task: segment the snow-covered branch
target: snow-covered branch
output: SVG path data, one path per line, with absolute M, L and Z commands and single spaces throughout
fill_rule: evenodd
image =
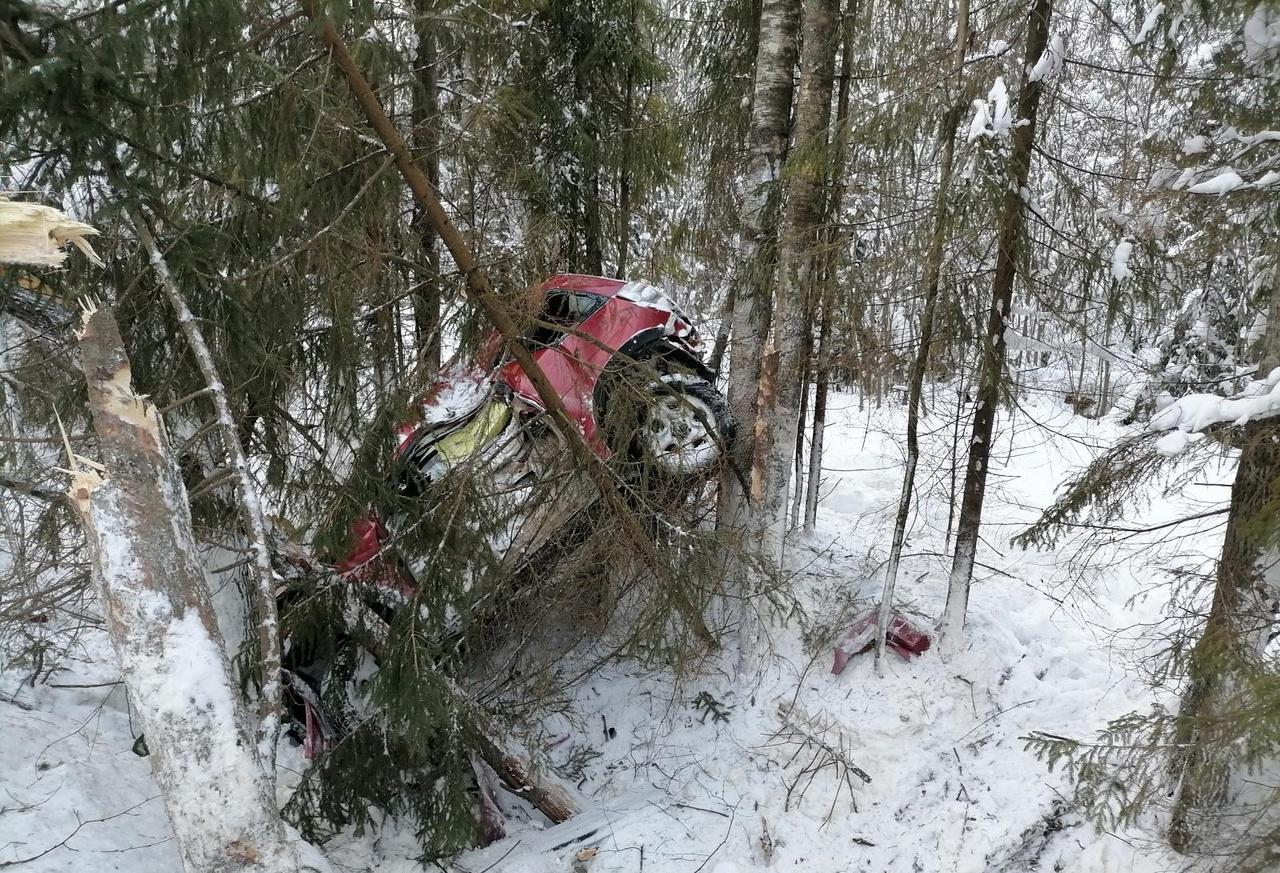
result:
M 1238 395 L 1231 397 L 1205 393 L 1190 394 L 1175 399 L 1165 396 L 1162 406 L 1147 424 L 1150 431 L 1168 431 L 1156 444 L 1157 450 L 1168 457 L 1179 454 L 1196 438 L 1191 435 L 1197 434 L 1214 425 L 1225 425 L 1241 426 L 1249 422 L 1272 417 L 1280 413 L 1280 367 L 1276 367 L 1263 379 L 1253 381 Z

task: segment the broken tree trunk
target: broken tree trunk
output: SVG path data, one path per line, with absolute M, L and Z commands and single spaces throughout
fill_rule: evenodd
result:
M 799 423 L 802 372 L 807 346 L 806 290 L 818 274 L 825 185 L 831 167 L 829 141 L 838 9 L 836 0 L 805 0 L 800 89 L 796 109 L 794 145 L 787 162 L 788 191 L 784 220 L 780 233 L 771 330 L 764 358 L 777 357 L 777 381 L 767 390 L 763 379 L 757 400 L 756 440 L 751 474 L 752 500 L 748 529 L 754 552 L 780 566 L 787 518 L 787 495 Z
M 742 212 L 741 261 L 744 266 L 735 283 L 728 344 L 730 360 L 727 382 L 727 404 L 738 430 L 731 467 L 721 474 L 718 525 L 723 528 L 740 526 L 745 498 L 738 474 L 749 469 L 753 455 L 753 433 L 766 336 L 768 330 L 780 180 L 788 146 L 801 11 L 800 0 L 762 0 L 749 137 L 749 155 Z
M 474 723 L 473 735 L 481 758 L 497 775 L 507 790 L 528 802 L 555 824 L 565 822 L 580 811 L 567 791 L 552 780 L 540 777 L 522 757 L 505 751 L 491 738 L 492 726 L 478 716 Z
M 292 843 L 276 807 L 270 761 L 262 758 L 217 626 L 193 534 L 185 487 L 156 409 L 133 391 L 129 364 L 116 323 L 108 310 L 85 309 L 79 340 L 94 428 L 102 455 L 101 466 L 72 456 L 71 501 L 82 519 L 106 622 L 129 694 L 147 736 L 153 774 L 164 799 L 184 868 L 191 873 L 229 873 L 328 869 L 321 858 L 305 844 Z
M 281 650 L 276 598 L 276 581 L 267 539 L 267 527 L 257 484 L 252 475 L 226 391 L 207 342 L 148 227 L 140 214 L 130 209 L 125 212 L 131 221 L 164 291 L 175 311 L 179 325 L 195 359 L 215 410 L 216 428 L 223 451 L 225 469 L 229 470 L 236 486 L 240 519 L 251 555 L 249 566 L 254 582 L 254 621 L 258 634 L 261 680 L 257 740 L 262 760 L 270 763 L 267 773 L 274 787 L 274 760 L 281 719 Z

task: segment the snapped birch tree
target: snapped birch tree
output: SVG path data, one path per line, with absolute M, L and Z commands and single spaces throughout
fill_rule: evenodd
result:
M 785 213 L 780 235 L 771 330 L 764 354 L 766 363 L 760 379 L 753 459 L 750 480 L 752 505 L 750 532 L 755 553 L 781 563 L 787 516 L 787 497 L 800 421 L 801 395 L 809 321 L 805 313 L 806 289 L 815 281 L 818 273 L 825 186 L 830 166 L 829 133 L 839 4 L 833 0 L 808 0 L 804 5 L 804 29 L 800 92 L 797 101 L 793 153 L 788 157 L 786 172 L 787 193 Z
M 996 262 L 990 308 L 982 338 L 976 402 L 946 601 L 938 632 L 945 648 L 953 651 L 961 643 L 981 523 L 996 412 L 1005 371 L 1007 341 L 1006 327 L 1025 236 L 1023 221 L 1024 197 L 1037 130 L 1036 118 L 1044 83 L 1035 66 L 1048 47 L 1052 0 L 1037 0 L 1028 17 L 1024 70 L 1011 137 L 1012 141 L 997 223 Z
M 240 520 L 250 553 L 249 567 L 254 581 L 254 622 L 258 635 L 261 680 L 259 721 L 257 739 L 262 759 L 270 764 L 267 773 L 273 785 L 275 752 L 281 723 L 281 645 L 276 601 L 278 581 L 272 563 L 266 523 L 259 489 L 251 471 L 226 391 L 211 351 L 197 322 L 146 222 L 136 210 L 128 209 L 127 213 L 163 290 L 174 310 L 179 325 L 206 384 L 205 391 L 214 405 L 216 428 L 223 453 L 224 469 L 230 473 L 236 488 Z
M 164 799 L 184 869 L 192 873 L 328 871 L 326 861 L 307 844 L 291 840 L 275 804 L 273 762 L 262 758 L 263 748 L 254 742 L 253 722 L 241 702 L 217 624 L 193 535 L 187 493 L 157 410 L 133 390 L 130 365 L 115 321 L 108 310 L 85 307 L 78 337 L 93 423 L 102 463 L 76 456 L 66 442 L 71 478 L 69 497 L 85 531 L 92 573 L 122 676 L 147 737 L 153 775 Z M 83 237 L 98 231 L 46 207 L 24 204 L 28 209 L 0 211 L 0 250 L 8 262 L 62 263 L 61 245 L 73 243 L 96 263 L 101 263 Z
M 108 310 L 89 307 L 85 309 L 78 341 L 102 464 L 71 455 L 71 500 L 85 528 L 94 579 L 125 683 L 147 739 L 153 775 L 163 797 L 184 869 L 192 873 L 275 872 L 329 869 L 307 844 L 292 841 L 276 807 L 272 765 L 254 739 L 253 721 L 242 703 L 217 624 L 194 538 L 185 487 L 157 410 L 133 389 L 129 362 L 115 321 Z

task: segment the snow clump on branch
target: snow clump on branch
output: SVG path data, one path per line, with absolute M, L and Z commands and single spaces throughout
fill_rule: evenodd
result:
M 975 115 L 971 122 L 967 136 L 967 141 L 972 142 L 982 136 L 1000 137 L 1008 135 L 1012 127 L 1012 115 L 1009 108 L 1008 92 L 1002 77 L 997 77 L 986 99 L 976 99 L 974 103 Z
M 1181 453 L 1193 440 L 1191 434 L 1197 434 L 1214 425 L 1226 424 L 1240 426 L 1255 420 L 1273 417 L 1280 413 L 1280 367 L 1276 367 L 1263 379 L 1253 381 L 1239 394 L 1231 397 L 1202 393 L 1189 394 L 1166 403 L 1150 420 L 1146 429 L 1153 432 L 1169 431 L 1155 443 L 1157 451 L 1166 456 L 1174 456 Z

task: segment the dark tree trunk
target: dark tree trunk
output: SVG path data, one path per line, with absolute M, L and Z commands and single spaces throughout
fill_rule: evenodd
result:
M 1031 80 L 1029 72 L 1047 47 L 1053 0 L 1037 0 L 1028 18 L 1024 72 L 1019 96 L 1006 184 L 998 220 L 996 266 L 992 287 L 992 299 L 985 332 L 981 339 L 982 353 L 972 434 L 956 532 L 956 541 L 945 609 L 938 629 L 947 647 L 954 649 L 962 637 L 979 535 L 996 413 L 1005 370 L 1007 317 L 1011 309 L 1012 297 L 1024 240 L 1022 192 L 1026 186 L 1036 132 L 1036 118 L 1043 82 Z
M 929 363 L 946 234 L 949 196 L 954 164 L 956 129 L 967 102 L 964 98 L 963 67 L 968 38 L 969 16 L 969 0 L 960 0 L 958 9 L 953 104 L 940 122 L 941 162 L 933 228 L 923 282 L 925 290 L 918 343 L 908 377 L 906 438 L 906 462 L 878 615 L 875 660 L 877 667 L 881 665 L 892 608 L 895 586 L 911 510 L 915 477 L 919 460 L 919 420 L 924 378 Z
M 819 501 L 827 406 L 830 380 L 829 348 L 831 325 L 831 302 L 829 298 L 824 304 L 820 319 L 818 347 L 816 358 L 814 395 L 810 450 L 806 486 L 804 528 L 805 533 L 812 533 L 816 524 L 817 509 Z
M 838 223 L 844 195 L 844 168 L 847 161 L 849 96 L 852 77 L 853 40 L 859 0 L 849 0 L 840 22 L 841 56 L 834 125 L 836 147 L 832 167 L 828 201 L 824 211 L 827 224 L 824 235 L 827 245 L 818 286 L 822 289 L 816 304 L 819 314 L 818 338 L 814 361 L 814 402 L 805 497 L 804 530 L 806 534 L 813 532 L 819 503 L 827 405 L 831 372 L 830 338 L 832 327 L 834 300 L 838 275 L 841 234 L 833 228 Z
M 434 6 L 433 0 L 415 0 L 415 16 L 414 27 L 417 40 L 415 63 L 417 78 L 412 109 L 413 146 L 432 186 L 439 189 L 440 111 L 438 95 L 438 57 L 434 22 L 431 17 Z M 419 363 L 423 371 L 430 374 L 438 371 L 441 365 L 441 292 L 440 261 L 436 234 L 422 208 L 415 210 L 414 227 L 420 237 L 429 273 L 414 289 L 413 308 L 416 345 Z
M 808 415 L 808 389 L 811 379 L 813 317 L 812 307 L 816 304 L 816 295 L 810 294 L 806 306 L 804 348 L 800 381 L 800 403 L 797 418 L 798 423 L 795 444 L 790 529 L 799 527 L 801 510 L 804 494 L 804 471 L 805 451 L 804 431 Z M 816 278 L 812 285 L 818 285 Z
M 727 292 L 720 316 L 720 320 L 712 351 L 708 361 L 709 368 L 718 375 L 720 373 L 724 355 L 728 346 L 730 328 L 736 295 L 736 284 L 731 284 Z
M 633 69 L 628 67 L 624 90 L 624 105 L 623 158 L 618 184 L 617 249 L 617 262 L 616 278 L 625 279 L 628 265 L 631 229 L 631 208 L 630 162 L 634 108 L 635 75 Z M 633 28 L 636 24 L 635 4 L 631 4 L 631 17 Z
M 1171 845 L 1180 852 L 1229 849 L 1239 811 L 1231 808 L 1239 787 L 1232 765 L 1241 755 L 1235 745 L 1241 731 L 1238 719 L 1242 696 L 1250 693 L 1249 685 L 1262 668 L 1262 657 L 1275 631 L 1280 600 L 1280 555 L 1275 532 L 1276 507 L 1280 494 L 1280 427 L 1267 420 L 1247 427 L 1231 492 L 1231 503 L 1209 616 L 1203 632 L 1191 654 L 1188 683 L 1179 713 L 1173 766 L 1180 779 L 1169 835 Z M 1258 373 L 1269 373 L 1280 361 L 1280 268 L 1274 267 L 1268 323 Z

